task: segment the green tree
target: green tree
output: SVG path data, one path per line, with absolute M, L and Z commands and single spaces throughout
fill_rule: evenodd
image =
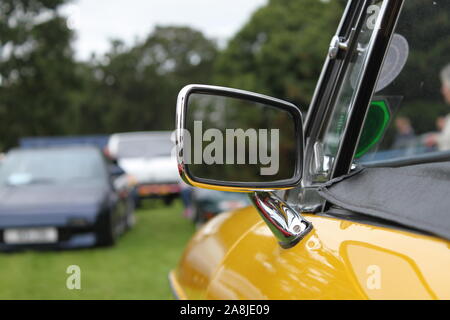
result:
M 30 135 L 48 135 L 64 133 L 68 121 L 65 112 L 70 109 L 73 98 L 80 83 L 77 73 L 77 66 L 73 59 L 73 54 L 70 44 L 73 35 L 66 23 L 66 19 L 58 14 L 58 9 L 67 0 L 1 0 L 0 5 L 0 116 L 1 121 L 0 130 L 0 149 L 8 148 L 16 144 L 19 137 Z
M 92 128 L 94 119 L 98 120 L 96 129 L 106 132 L 173 129 L 177 93 L 186 84 L 198 82 L 202 83 L 210 81 L 214 61 L 217 54 L 216 43 L 203 36 L 200 32 L 187 27 L 169 27 L 158 27 L 141 43 L 137 44 L 131 48 L 126 48 L 122 42 L 114 41 L 110 52 L 93 66 L 93 73 L 95 81 L 89 100 L 82 113 L 88 128 Z
M 436 117 L 449 114 L 449 108 L 445 103 L 440 92 L 441 84 L 439 75 L 442 68 L 450 63 L 449 57 L 450 47 L 450 35 L 448 31 L 450 27 L 450 1 L 424 2 L 420 0 L 408 0 L 404 6 L 397 27 L 396 32 L 404 36 L 408 41 L 410 50 L 407 62 L 399 77 L 394 81 L 386 91 L 391 94 L 401 95 L 402 99 L 399 114 L 410 118 L 417 134 L 436 130 Z M 423 17 L 420 23 L 418 20 Z
M 270 0 L 268 4 L 255 12 L 248 23 L 243 27 L 229 43 L 218 59 L 215 72 L 217 76 L 215 80 L 219 84 L 258 92 L 288 100 L 302 107 L 307 108 L 320 73 L 330 40 L 336 29 L 344 7 L 343 1 L 297 0 Z

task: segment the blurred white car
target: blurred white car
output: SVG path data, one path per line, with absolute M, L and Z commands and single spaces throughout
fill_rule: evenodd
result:
M 163 198 L 166 204 L 170 204 L 180 193 L 180 188 L 179 184 L 180 180 L 177 168 L 176 159 L 171 157 L 171 151 L 174 145 L 171 139 L 171 131 L 154 131 L 152 132 L 140 132 L 118 133 L 110 136 L 107 146 L 107 151 L 111 157 L 117 159 L 119 166 L 125 170 L 125 172 L 133 176 L 137 185 L 136 203 L 138 207 L 142 198 Z

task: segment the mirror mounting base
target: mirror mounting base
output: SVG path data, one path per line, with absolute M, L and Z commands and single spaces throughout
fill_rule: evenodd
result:
M 272 192 L 261 192 L 257 191 L 249 194 L 251 200 L 258 210 L 260 215 L 279 242 L 280 246 L 285 249 L 293 247 L 309 233 L 313 228 L 312 223 L 303 218 L 301 214 L 294 209 Z

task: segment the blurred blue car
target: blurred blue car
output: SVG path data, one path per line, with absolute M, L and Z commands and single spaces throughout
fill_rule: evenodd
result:
M 47 247 L 66 248 L 85 247 L 97 245 L 113 245 L 121 234 L 133 225 L 134 219 L 134 204 L 128 184 L 119 182 L 123 171 L 113 164 L 109 164 L 99 149 L 92 146 L 64 146 L 40 148 L 18 149 L 10 151 L 6 156 L 0 169 L 0 249 L 14 249 L 28 247 Z

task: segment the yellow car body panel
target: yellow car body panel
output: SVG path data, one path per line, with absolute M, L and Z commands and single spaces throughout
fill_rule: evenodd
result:
M 272 234 L 253 207 L 247 208 L 219 215 L 203 227 L 190 242 L 184 253 L 178 266 L 170 275 L 173 290 L 180 299 L 450 299 L 450 278 L 448 271 L 450 267 L 449 242 L 438 238 L 399 230 L 315 215 L 304 215 L 314 224 L 314 229 L 292 249 L 281 249 Z

